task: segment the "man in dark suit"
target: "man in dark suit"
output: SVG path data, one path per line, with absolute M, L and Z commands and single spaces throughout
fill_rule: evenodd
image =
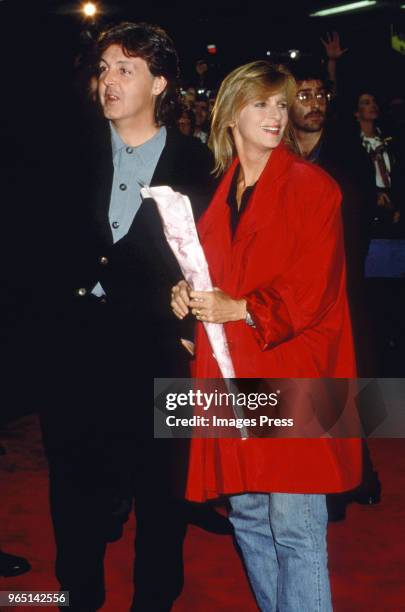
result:
M 328 118 L 328 95 L 327 86 L 320 70 L 315 66 L 308 65 L 304 62 L 292 69 L 297 82 L 297 95 L 291 110 L 290 119 L 298 151 L 307 160 L 320 166 L 334 178 L 342 190 L 342 210 L 347 270 L 347 287 L 354 331 L 357 365 L 360 376 L 372 376 L 371 365 L 366 361 L 370 356 L 364 345 L 364 334 L 359 332 L 364 320 L 364 307 L 362 308 L 362 289 L 364 281 L 364 265 L 369 243 L 367 220 L 368 197 L 373 188 L 367 172 L 358 172 L 356 176 L 347 168 L 347 142 L 341 128 Z
M 362 377 L 375 376 L 374 349 L 370 324 L 364 298 L 364 266 L 369 244 L 369 237 L 367 219 L 367 207 L 373 187 L 367 171 L 358 171 L 355 176 L 348 167 L 347 142 L 341 129 L 327 118 L 328 104 L 327 86 L 320 69 L 304 62 L 295 66 L 292 71 L 297 82 L 297 95 L 290 112 L 290 119 L 298 153 L 311 162 L 317 164 L 325 170 L 336 180 L 342 191 L 342 215 L 345 247 L 348 297 L 353 329 L 358 375 Z M 374 504 L 380 501 L 381 487 L 377 473 L 373 467 L 366 442 L 363 440 L 363 479 L 361 485 L 352 492 L 327 496 L 329 520 L 340 520 L 344 518 L 347 504 L 353 501 L 363 504 Z
M 92 611 L 101 608 L 104 598 L 103 561 L 106 543 L 120 536 L 120 520 L 130 511 L 126 502 L 130 493 L 135 497 L 136 529 L 133 611 L 142 612 L 168 612 L 181 591 L 183 582 L 182 549 L 187 520 L 187 506 L 181 499 L 187 462 L 187 445 L 178 441 L 153 439 L 153 377 L 188 377 L 188 355 L 180 342 L 193 332 L 172 316 L 169 303 L 171 287 L 183 276 L 165 240 L 155 202 L 140 197 L 141 184 L 166 185 L 190 197 L 196 217 L 208 203 L 212 192 L 210 153 L 195 139 L 185 137 L 166 126 L 173 103 L 179 61 L 171 40 L 162 29 L 146 24 L 122 23 L 101 34 L 96 49 L 98 65 L 98 95 L 103 117 L 101 124 L 94 124 L 89 138 L 81 137 L 85 153 L 74 152 L 82 167 L 71 183 L 70 209 L 79 203 L 68 232 L 75 236 L 64 270 L 70 280 L 59 285 L 72 283 L 73 304 L 58 313 L 63 325 L 57 327 L 52 380 L 56 408 L 49 403 L 42 412 L 42 429 L 50 467 L 50 497 L 57 549 L 56 573 L 62 589 L 70 591 L 70 609 Z M 117 516 L 117 525 L 111 523 L 111 516 Z

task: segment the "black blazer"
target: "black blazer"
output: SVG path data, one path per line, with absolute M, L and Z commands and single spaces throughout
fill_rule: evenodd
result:
M 134 335 L 138 344 L 157 342 L 158 346 L 178 344 L 180 336 L 189 337 L 192 333 L 191 320 L 180 322 L 173 315 L 170 308 L 170 289 L 182 276 L 179 266 L 165 239 L 160 218 L 155 203 L 150 198 L 143 201 L 126 236 L 114 244 L 108 218 L 113 172 L 110 132 L 104 129 L 94 146 L 94 152 L 86 166 L 87 179 L 80 190 L 82 197 L 81 210 L 88 210 L 80 229 L 80 248 L 76 249 L 76 257 L 72 291 L 77 304 L 86 301 L 95 283 L 100 281 L 108 296 L 108 302 L 116 326 L 123 326 L 125 337 Z M 166 142 L 150 185 L 169 185 L 175 190 L 189 196 L 196 219 L 209 203 L 214 189 L 214 182 L 211 176 L 212 158 L 207 148 L 196 139 L 184 137 L 175 130 L 168 129 Z

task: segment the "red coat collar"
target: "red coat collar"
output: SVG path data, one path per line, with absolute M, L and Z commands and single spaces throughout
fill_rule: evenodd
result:
M 271 222 L 272 212 L 269 208 L 269 198 L 278 178 L 285 173 L 296 157 L 281 143 L 272 153 L 258 181 L 250 202 L 238 226 L 234 241 L 238 240 L 244 236 L 255 231 L 260 227 L 267 225 Z M 199 230 L 202 242 L 207 232 L 215 225 L 221 227 L 223 232 L 229 225 L 229 208 L 226 202 L 235 169 L 239 163 L 239 159 L 235 158 L 220 184 L 208 209 L 199 222 Z

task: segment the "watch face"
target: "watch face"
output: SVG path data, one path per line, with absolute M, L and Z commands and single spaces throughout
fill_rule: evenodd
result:
M 245 320 L 246 324 L 252 327 L 255 327 L 255 324 L 249 312 L 247 310 Z

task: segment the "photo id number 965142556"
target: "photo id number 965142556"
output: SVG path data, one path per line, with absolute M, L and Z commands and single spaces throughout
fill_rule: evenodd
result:
M 69 591 L 0 591 L 0 606 L 7 606 L 11 607 L 18 606 L 54 607 L 56 603 L 60 607 L 69 606 Z

